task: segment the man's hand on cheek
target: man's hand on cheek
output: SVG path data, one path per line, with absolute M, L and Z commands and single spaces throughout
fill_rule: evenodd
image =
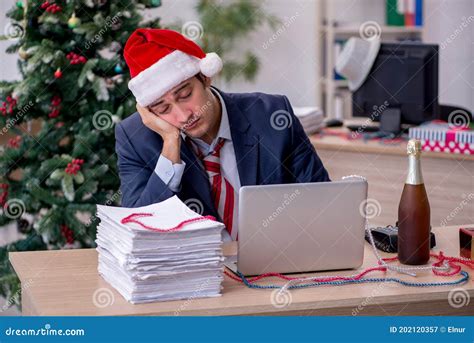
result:
M 169 140 L 175 140 L 179 138 L 180 130 L 176 127 L 166 121 L 148 110 L 148 109 L 141 106 L 137 103 L 136 107 L 141 117 L 143 124 L 160 135 L 164 141 Z

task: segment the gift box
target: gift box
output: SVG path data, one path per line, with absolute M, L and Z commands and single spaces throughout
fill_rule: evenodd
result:
M 460 250 L 460 256 L 466 258 L 468 258 L 474 260 L 474 228 L 460 228 L 459 232 Z
M 415 127 L 409 129 L 409 138 L 420 139 L 423 151 L 428 151 L 450 153 L 459 154 L 474 155 L 474 131 L 464 127 L 461 128 L 451 127 L 448 123 L 440 121 L 434 121 Z

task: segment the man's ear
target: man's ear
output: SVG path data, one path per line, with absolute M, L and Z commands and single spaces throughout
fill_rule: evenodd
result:
M 211 86 L 212 80 L 211 78 L 204 75 L 202 75 L 203 77 L 204 84 L 205 88 L 209 88 Z

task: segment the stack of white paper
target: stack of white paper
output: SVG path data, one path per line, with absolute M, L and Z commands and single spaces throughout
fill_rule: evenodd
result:
M 296 117 L 298 118 L 301 123 L 306 134 L 311 134 L 320 131 L 323 126 L 323 122 L 324 118 L 323 113 L 321 109 L 317 107 L 294 107 L 293 109 Z
M 222 231 L 224 224 L 207 219 L 189 209 L 176 195 L 162 202 L 139 208 L 126 208 L 97 205 L 98 216 L 101 220 L 98 228 L 96 244 L 99 255 L 98 272 L 131 303 L 139 303 L 166 300 L 219 296 L 223 277 Z M 133 215 L 132 219 L 149 227 L 168 231 L 164 232 L 146 228 L 135 222 L 121 223 L 122 219 L 135 213 L 147 213 L 153 216 L 143 216 Z M 193 221 L 183 225 L 179 230 L 169 231 L 170 228 L 174 228 L 184 221 L 199 217 L 203 220 Z

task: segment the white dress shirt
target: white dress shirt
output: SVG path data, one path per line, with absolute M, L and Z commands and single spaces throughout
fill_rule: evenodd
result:
M 206 156 L 212 152 L 220 137 L 226 140 L 220 151 L 220 157 L 221 173 L 233 187 L 236 194 L 236 198 L 234 214 L 233 230 L 238 229 L 238 200 L 239 190 L 241 186 L 237 166 L 237 162 L 231 135 L 227 109 L 224 100 L 218 92 L 211 88 L 212 92 L 217 96 L 220 102 L 222 111 L 220 124 L 217 136 L 210 145 L 200 139 L 192 138 L 193 142 L 197 145 L 202 154 Z M 160 155 L 154 171 L 166 185 L 175 193 L 179 191 L 182 177 L 185 167 L 185 162 L 178 163 L 174 164 L 164 156 Z M 227 241 L 231 240 L 230 235 L 224 229 L 224 240 Z M 183 132 L 183 139 L 185 136 Z

